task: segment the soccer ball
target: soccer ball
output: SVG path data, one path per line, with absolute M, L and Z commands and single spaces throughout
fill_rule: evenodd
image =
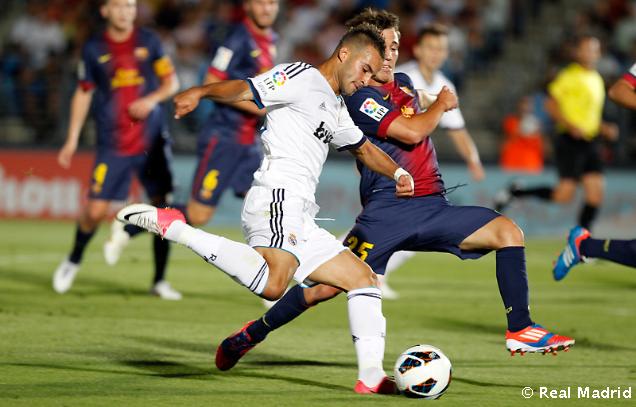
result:
M 438 348 L 424 344 L 411 347 L 405 351 L 398 357 L 394 370 L 395 378 L 398 389 L 407 397 L 433 399 L 439 398 L 447 389 L 451 381 L 452 369 L 450 360 Z

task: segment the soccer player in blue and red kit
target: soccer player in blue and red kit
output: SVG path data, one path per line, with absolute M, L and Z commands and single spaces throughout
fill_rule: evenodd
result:
M 530 319 L 528 287 L 525 265 L 523 233 L 511 220 L 490 209 L 476 206 L 455 206 L 446 201 L 444 187 L 430 134 L 444 112 L 456 105 L 456 97 L 445 86 L 427 112 L 420 112 L 416 99 L 416 91 L 407 75 L 393 73 L 397 58 L 399 44 L 398 17 L 388 12 L 368 9 L 347 23 L 350 28 L 366 21 L 382 29 L 387 48 L 383 68 L 371 79 L 371 84 L 345 99 L 351 117 L 369 139 L 413 175 L 415 182 L 415 197 L 409 200 L 398 199 L 391 192 L 389 184 L 358 162 L 361 178 L 360 189 L 363 209 L 344 243 L 376 272 L 382 274 L 391 255 L 399 250 L 446 252 L 463 259 L 476 259 L 491 251 L 496 250 L 496 275 L 507 316 L 506 348 L 513 353 L 538 352 L 546 353 L 569 348 L 575 342 L 571 338 L 553 334 Z M 234 366 L 243 355 L 266 337 L 268 333 L 292 320 L 310 307 L 338 295 L 340 290 L 322 285 L 309 288 L 294 287 L 262 317 L 249 323 L 236 333 L 224 340 L 217 349 L 216 365 L 220 370 L 227 370 Z
M 244 197 L 251 184 L 254 172 L 258 169 L 262 158 L 257 133 L 264 111 L 251 102 L 240 102 L 229 105 L 225 104 L 216 104 L 212 113 L 205 123 L 198 136 L 197 145 L 198 164 L 193 176 L 190 199 L 186 206 L 174 205 L 184 212 L 189 223 L 196 226 L 204 225 L 211 220 L 223 192 L 230 187 L 238 197 Z M 277 17 L 279 6 L 278 0 L 244 0 L 243 7 L 246 17 L 239 23 L 235 24 L 220 45 L 216 48 L 205 79 L 205 84 L 218 82 L 223 80 L 242 79 L 256 76 L 272 68 L 275 55 L 275 46 L 276 36 L 271 27 Z M 136 233 L 137 229 L 131 225 L 124 226 L 121 222 L 113 221 L 110 240 L 104 245 L 104 256 L 109 264 L 116 264 L 132 233 Z
M 217 104 L 213 112 L 204 125 L 199 135 L 197 145 L 198 164 L 192 181 L 191 198 L 187 206 L 186 215 L 189 222 L 194 225 L 203 225 L 211 219 L 223 193 L 228 188 L 232 188 L 237 196 L 244 197 L 252 182 L 253 174 L 259 167 L 262 157 L 256 135 L 262 121 L 261 117 L 264 113 L 252 102 L 243 102 L 231 105 Z M 244 0 L 244 9 L 246 16 L 241 23 L 235 25 L 222 44 L 217 48 L 208 70 L 205 83 L 214 83 L 223 80 L 242 79 L 255 76 L 271 69 L 274 65 L 276 35 L 271 28 L 277 16 L 279 8 L 279 0 Z
M 165 120 L 160 103 L 172 96 L 178 89 L 178 81 L 171 61 L 163 52 L 158 36 L 146 29 L 134 27 L 137 8 L 136 0 L 103 0 L 100 11 L 106 22 L 105 30 L 92 37 L 83 47 L 79 70 L 79 83 L 72 100 L 70 122 L 66 142 L 58 154 L 58 163 L 65 168 L 70 168 L 81 131 L 91 106 L 97 129 L 97 151 L 90 186 L 88 202 L 79 218 L 72 251 L 56 270 L 53 279 L 53 288 L 59 293 L 64 293 L 70 289 L 77 273 L 86 247 L 100 223 L 107 216 L 111 201 L 123 201 L 127 198 L 133 174 L 137 175 L 152 202 L 160 206 L 165 205 L 166 195 L 172 191 L 172 176 L 169 168 L 170 148 Z M 165 299 L 180 299 L 180 295 L 164 279 L 169 247 L 169 242 L 154 237 L 155 274 L 152 292 Z

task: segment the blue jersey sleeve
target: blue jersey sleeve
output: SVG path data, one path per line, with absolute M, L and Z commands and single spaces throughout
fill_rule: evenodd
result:
M 94 55 L 93 48 L 90 41 L 82 46 L 81 58 L 78 65 L 78 70 L 77 74 L 80 87 L 85 91 L 86 91 L 96 88 L 96 60 Z
M 159 37 L 154 32 L 148 31 L 146 34 L 150 60 L 152 62 L 155 75 L 160 78 L 174 74 L 175 70 L 174 66 L 169 56 L 165 53 Z
M 366 136 L 381 138 L 385 138 L 388 126 L 400 113 L 395 111 L 393 106 L 389 100 L 384 100 L 380 94 L 372 88 L 363 88 L 355 93 L 351 96 L 345 98 L 345 102 L 350 115 L 354 122 L 363 132 Z
M 242 53 L 250 50 L 250 46 L 247 42 L 247 33 L 242 30 L 237 26 L 226 38 L 220 46 L 216 49 L 207 72 L 222 80 L 233 79 L 245 79 L 235 74 L 236 68 L 240 63 Z

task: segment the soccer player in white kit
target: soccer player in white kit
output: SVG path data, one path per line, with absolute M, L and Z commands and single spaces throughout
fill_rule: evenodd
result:
M 348 30 L 331 57 L 317 68 L 301 62 L 278 65 L 271 70 L 246 81 L 232 80 L 189 89 L 175 97 L 175 116 L 179 118 L 193 110 L 201 98 L 207 97 L 224 104 L 252 100 L 260 107 L 266 107 L 266 122 L 262 137 L 265 157 L 244 202 L 241 221 L 247 244 L 238 243 L 187 225 L 181 213 L 174 209 L 158 209 L 148 205 L 130 205 L 116 214 L 119 220 L 139 226 L 184 245 L 262 298 L 273 300 L 281 297 L 292 278 L 301 283 L 324 283 L 347 291 L 350 327 L 358 359 L 358 378 L 354 390 L 359 393 L 395 393 L 395 386 L 383 370 L 385 323 L 381 308 L 381 292 L 378 288 L 375 273 L 330 233 L 316 225 L 314 218 L 318 211 L 314 196 L 316 187 L 330 144 L 341 150 L 348 150 L 372 170 L 395 180 L 397 197 L 408 197 L 414 194 L 413 178 L 381 150 L 368 141 L 354 124 L 340 95 L 348 95 L 367 85 L 372 75 L 382 67 L 385 46 L 380 31 L 369 24 Z
M 449 55 L 448 34 L 446 27 L 440 24 L 432 24 L 421 29 L 418 34 L 416 43 L 413 48 L 414 54 L 416 59 L 397 66 L 395 72 L 404 72 L 411 78 L 414 87 L 418 92 L 419 102 L 422 107 L 430 106 L 444 86 L 456 93 L 455 85 L 440 71 Z M 485 172 L 481 162 L 479 154 L 474 142 L 468 131 L 460 108 L 456 108 L 443 114 L 439 122 L 439 127 L 446 130 L 455 147 L 465 162 L 472 177 L 476 182 L 485 179 Z M 414 256 L 416 252 L 400 251 L 391 256 L 383 276 L 379 276 L 384 299 L 396 299 L 399 295 L 387 284 L 388 275 Z

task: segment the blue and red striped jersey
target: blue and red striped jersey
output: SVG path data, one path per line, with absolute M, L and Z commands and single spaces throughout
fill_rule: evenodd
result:
M 256 32 L 251 21 L 246 19 L 232 27 L 228 35 L 222 43 L 215 51 L 208 72 L 222 80 L 245 79 L 256 76 L 271 69 L 274 65 L 276 34 L 264 35 Z M 210 137 L 215 136 L 247 145 L 254 143 L 257 129 L 260 124 L 260 118 L 227 105 L 217 104 L 213 112 L 207 120 L 199 136 L 198 144 L 200 149 L 208 144 Z
M 116 42 L 104 31 L 90 38 L 83 47 L 81 60 L 78 71 L 79 85 L 85 90 L 94 89 L 92 112 L 97 128 L 97 148 L 111 151 L 124 155 L 133 155 L 143 153 L 151 144 L 152 140 L 164 131 L 166 126 L 162 113 L 162 107 L 158 104 L 145 120 L 135 120 L 128 114 L 128 108 L 132 102 L 156 90 L 160 85 L 161 77 L 173 75 L 174 69 L 169 57 L 164 54 L 158 36 L 151 31 L 143 28 L 136 28 L 128 39 L 122 42 Z
M 415 196 L 421 196 L 439 193 L 445 191 L 433 143 L 429 136 L 419 143 L 412 146 L 387 137 L 387 130 L 392 121 L 401 115 L 408 117 L 419 112 L 419 108 L 411 80 L 406 74 L 397 73 L 393 82 L 388 83 L 382 86 L 368 86 L 361 89 L 351 96 L 345 98 L 348 110 L 354 122 L 372 142 L 394 159 L 398 164 L 412 175 L 415 183 Z M 365 167 L 362 163 L 358 162 L 358 168 L 361 174 L 360 192 L 363 203 L 367 201 L 372 194 L 384 191 L 395 193 L 395 182 Z

